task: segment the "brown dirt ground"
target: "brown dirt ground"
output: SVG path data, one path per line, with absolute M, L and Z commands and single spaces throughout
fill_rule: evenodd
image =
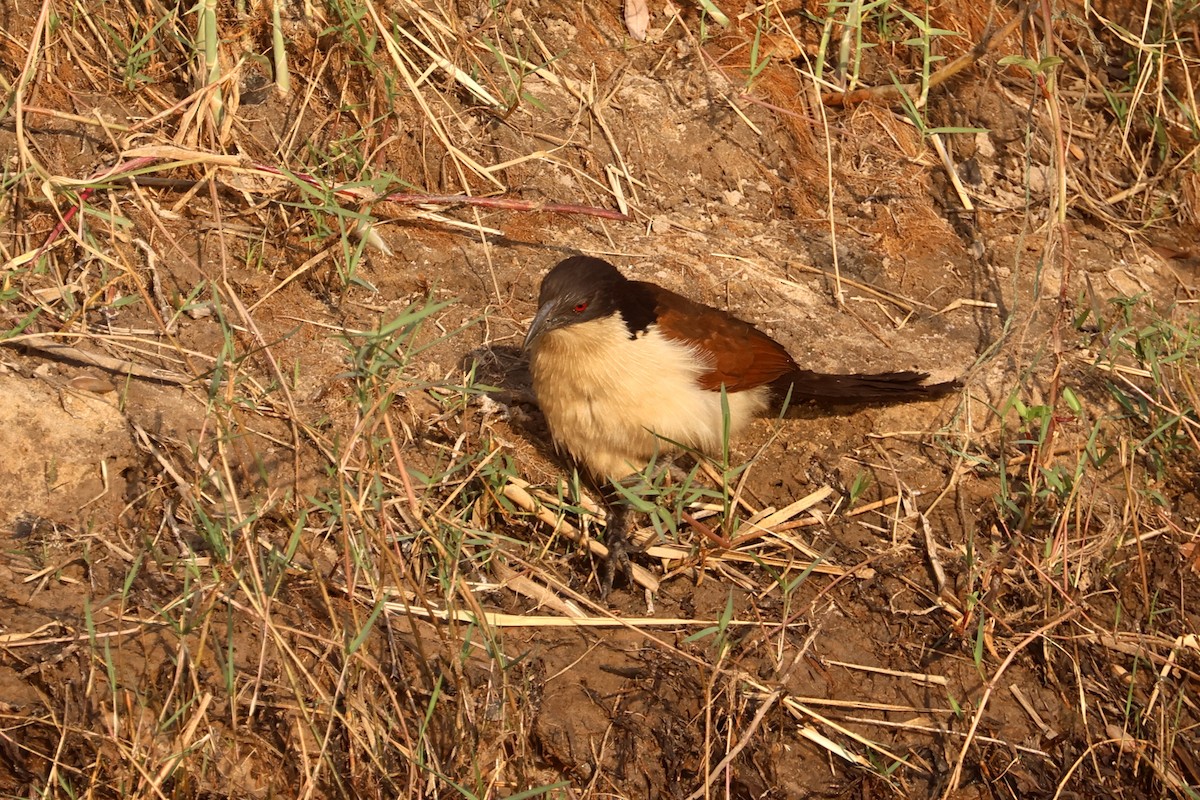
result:
M 958 458 L 960 443 L 994 460 L 1005 448 L 995 410 L 1015 391 L 1029 406 L 1045 400 L 1058 379 L 1086 398 L 1089 418 L 1064 420 L 1059 445 L 1072 454 L 1113 403 L 1081 350 L 1094 343 L 1068 325 L 1061 366 L 1052 349 L 1063 258 L 1070 253 L 1069 302 L 1148 291 L 1163 308 L 1198 291 L 1195 263 L 1168 261 L 1082 212 L 1069 219 L 1069 240 L 1047 240 L 1042 210 L 1052 183 L 1042 142 L 1026 150 L 1028 83 L 993 67 L 972 69 L 930 101 L 933 124 L 984 127 L 991 133 L 951 137 L 957 161 L 971 163 L 979 215 L 964 220 L 934 152 L 894 111 L 868 105 L 829 114 L 835 196 L 829 201 L 820 126 L 781 117 L 767 103 L 795 105 L 794 72 L 770 71 L 739 115 L 727 99 L 740 87 L 699 59 L 695 42 L 676 28 L 649 45 L 625 46 L 616 5 L 512 3 L 561 59 L 555 71 L 593 84 L 609 131 L 638 186 L 628 186 L 637 221 L 461 208 L 444 214 L 503 231 L 502 237 L 451 228 L 389 203 L 373 206 L 392 256 L 368 249 L 357 276 L 375 288 L 345 287 L 328 258 L 281 287 L 281 281 L 337 238 L 315 238 L 300 209 L 214 193 L 145 186 L 150 202 L 111 201 L 130 223 L 98 246 L 139 276 L 112 279 L 105 264 L 59 256 L 61 282 L 132 296 L 151 271 L 135 237 L 153 243 L 164 292 L 184 296 L 208 280 L 249 306 L 275 289 L 241 329 L 230 361 L 219 317 L 241 318 L 203 289 L 204 314 L 180 317 L 173 347 L 145 354 L 150 363 L 197 375 L 221 365 L 226 383 L 169 386 L 19 349 L 0 349 L 0 720 L 0 794 L 58 793 L 50 767 L 103 796 L 134 793 L 97 765 L 165 757 L 171 741 L 153 710 L 192 658 L 201 667 L 190 689 L 212 702 L 210 734 L 225 743 L 208 772 L 183 773 L 163 788 L 168 797 L 279 797 L 304 786 L 319 796 L 451 795 L 448 782 L 391 784 L 395 764 L 358 762 L 348 733 L 337 776 L 304 783 L 315 732 L 300 725 L 281 647 L 237 598 L 245 576 L 215 567 L 221 585 L 193 596 L 177 563 L 190 553 L 220 561 L 178 502 L 204 489 L 196 457 L 227 464 L 239 505 L 214 501 L 213 516 L 263 507 L 262 541 L 286 544 L 299 502 L 328 488 L 327 460 L 309 440 L 293 448 L 292 419 L 344 441 L 357 423 L 342 332 L 371 329 L 427 297 L 454 301 L 419 333 L 422 341 L 466 327 L 419 354 L 410 381 L 461 383 L 466 364 L 496 390 L 457 409 L 407 388 L 395 410 L 409 467 L 436 474 L 454 447 L 465 454 L 500 446 L 519 476 L 550 487 L 564 474 L 533 401 L 518 349 L 544 270 L 576 250 L 607 256 L 625 270 L 755 321 L 809 368 L 833 372 L 915 368 L 966 382 L 960 397 L 888 407 L 810 410 L 759 425 L 735 447 L 736 458 L 754 457 L 744 495 L 755 508 L 782 507 L 826 484 L 842 496 L 864 470 L 872 480 L 859 505 L 900 495 L 905 502 L 793 532 L 836 566 L 861 568 L 842 578 L 814 574 L 785 598 L 759 566 L 720 560 L 667 577 L 652 604 L 655 616 L 717 619 L 732 596 L 734 619 L 757 624 L 732 630 L 723 650 L 690 627 L 642 630 L 494 628 L 482 638 L 499 660 L 463 644 L 468 629 L 390 615 L 365 645 L 418 721 L 436 692 L 453 696 L 458 715 L 434 714 L 426 734 L 446 777 L 497 795 L 562 780 L 576 796 L 685 797 L 745 733 L 747 741 L 712 790 L 730 797 L 937 797 L 944 792 L 974 709 L 1006 654 L 1075 600 L 1083 622 L 1021 650 L 993 688 L 956 797 L 1051 797 L 1066 779 L 1067 797 L 1166 796 L 1168 783 L 1119 740 L 1124 714 L 1109 686 L 1122 680 L 1139 703 L 1156 684 L 1133 672 L 1136 631 L 1113 619 L 1146 620 L 1150 604 L 1166 610 L 1159 634 L 1195 634 L 1200 588 L 1179 557 L 1200 516 L 1195 482 L 1166 485 L 1171 523 L 1139 546 L 1092 552 L 1082 539 L 1133 520 L 1124 471 L 1114 466 L 1078 502 L 1089 521 L 1071 534 L 1078 564 L 1097 586 L 1038 573 L 1053 533 L 1039 521 L 1015 531 L 997 509 L 998 475 Z M 539 100 L 504 120 L 458 108 L 462 148 L 486 164 L 553 149 L 502 171 L 513 196 L 611 207 L 602 168 L 619 160 L 599 122 L 558 86 L 532 76 L 524 88 Z M 338 110 L 338 99 L 359 72 L 348 55 L 297 19 L 292 47 L 315 61 L 295 67 L 319 89 L 308 109 L 272 95 L 238 109 L 237 151 L 271 164 L 285 130 L 323 152 L 355 131 L 365 116 Z M 334 634 L 370 611 L 322 586 L 344 578 L 345 545 L 333 534 L 308 532 L 273 613 L 312 674 L 333 687 L 346 659 Z M 370 144 L 385 142 L 373 165 L 430 191 L 459 191 L 425 118 L 406 93 Z M 28 104 L 134 123 L 160 106 L 60 59 L 56 78 L 36 82 Z M 111 163 L 115 152 L 93 126 L 31 116 L 38 156 L 57 176 L 84 177 Z M 576 591 L 595 597 L 593 561 L 530 520 L 498 513 L 484 522 L 535 548 L 519 554 Z M 1177 679 L 1178 743 L 1162 746 L 1181 781 L 1196 785 L 1196 672 Z M 5 224 L 8 256 L 40 241 L 54 223 L 44 198 L 30 197 Z M 478 601 L 509 613 L 536 613 L 536 603 L 476 573 Z M 154 315 L 139 301 L 86 321 L 132 332 L 158 329 Z M 26 4 L 0 3 L 12 64 L 32 31 Z M 213 608 L 229 653 L 207 653 L 188 621 Z M 276 376 L 254 343 L 261 340 L 293 383 L 288 414 L 269 395 Z M 223 681 L 227 666 L 261 697 L 250 723 Z M 877 766 L 853 767 L 808 737 L 818 730 Z M 978 614 L 959 615 L 970 594 L 989 608 L 986 647 L 976 664 Z M 611 604 L 628 617 L 646 614 L 643 594 L 620 586 Z M 832 248 L 848 285 L 842 309 L 833 299 Z M 506 771 L 473 782 L 463 765 L 502 762 Z M 117 391 L 97 395 L 70 383 L 83 375 L 110 382 Z M 908 761 L 887 777 L 892 760 L 857 743 L 845 729 Z M 14 272 L 24 297 L 56 279 Z M 751 692 L 734 675 L 748 675 L 781 695 Z M 856 285 L 908 299 L 912 314 Z M 784 706 L 793 697 L 841 728 Z M 15 129 L 4 124 L 0 152 L 15 152 Z M 931 551 L 948 575 L 940 598 Z M 181 92 L 163 63 L 161 90 Z M 103 692 L 109 663 L 122 684 Z M 732 52 L 718 37 L 708 54 Z

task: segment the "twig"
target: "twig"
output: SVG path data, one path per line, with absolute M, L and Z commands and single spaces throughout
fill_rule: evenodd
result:
M 464 205 L 515 211 L 586 215 L 627 222 L 630 217 L 615 210 L 575 204 L 522 200 L 500 197 L 477 197 L 460 194 L 443 195 L 399 192 L 381 196 L 363 187 L 332 187 L 316 177 L 303 172 L 296 172 L 258 163 L 242 164 L 239 159 L 176 146 L 153 146 L 126 151 L 124 155 L 133 159 L 96 175 L 86 182 L 97 182 L 112 178 L 158 160 L 176 160 L 192 163 L 199 162 L 231 167 L 273 177 L 299 180 L 343 198 L 366 202 L 384 200 L 407 206 L 438 205 Z
M 987 53 L 993 43 L 1003 41 L 1019 26 L 1030 11 L 1026 9 L 1012 18 L 1004 27 L 993 33 L 985 36 L 978 44 L 943 68 L 929 77 L 927 88 L 931 90 L 973 65 Z M 850 92 L 829 92 L 821 95 L 821 103 L 826 106 L 846 108 L 866 102 L 889 104 L 899 101 L 902 92 L 907 93 L 911 99 L 919 93 L 917 84 L 896 84 L 860 89 Z
M 540 504 L 527 490 L 520 479 L 510 478 L 503 488 L 504 496 L 552 527 L 553 533 L 562 535 L 571 541 L 585 545 L 591 553 L 600 558 L 608 558 L 608 548 L 602 543 L 584 535 L 570 524 Z M 635 564 L 633 568 L 633 576 L 636 583 L 653 592 L 658 592 L 660 582 L 645 568 Z
M 782 694 L 782 690 L 778 690 L 769 694 L 756 713 L 740 740 L 708 774 L 702 783 L 701 787 L 688 796 L 687 800 L 696 800 L 707 795 L 709 789 L 719 776 L 745 747 L 756 732 L 766 714 L 771 710 Z
M 1078 614 L 1081 609 L 1077 607 L 1069 610 L 1029 634 L 1013 648 L 987 683 L 973 718 L 951 776 L 942 795 L 943 800 L 947 800 L 957 792 L 967 754 L 987 707 L 988 702 L 1001 677 L 1019 653 L 1050 630 Z
M 69 345 L 58 344 L 41 334 L 23 335 L 0 341 L 0 345 L 20 347 L 51 358 L 62 359 L 97 367 L 113 373 L 161 382 L 182 385 L 190 384 L 195 379 L 190 376 L 170 370 L 149 367 L 129 361 L 86 351 Z
M 582 205 L 519 200 L 499 197 L 474 197 L 466 195 L 430 195 L 406 193 L 388 194 L 382 199 L 404 205 L 464 205 L 516 211 L 585 215 L 620 221 L 630 221 L 632 217 L 615 210 Z
M 892 303 L 906 312 L 911 313 L 919 307 L 932 312 L 937 311 L 935 307 L 919 301 L 906 298 L 849 278 L 841 275 L 840 282 Z M 829 278 L 836 278 L 834 273 L 809 265 L 798 263 L 791 263 L 787 265 L 808 273 L 823 275 Z M 792 282 L 781 279 L 781 281 L 789 285 L 796 285 Z

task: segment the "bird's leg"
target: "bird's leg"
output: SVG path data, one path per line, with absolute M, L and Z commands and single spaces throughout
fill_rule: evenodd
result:
M 606 492 L 607 520 L 605 542 L 608 552 L 602 568 L 600 591 L 602 599 L 607 598 L 612 589 L 618 567 L 631 587 L 635 585 L 633 567 L 629 554 L 631 548 L 630 535 L 632 510 L 614 486 Z
M 633 527 L 633 515 L 639 512 L 628 497 L 633 496 L 644 498 L 661 494 L 661 481 L 665 478 L 668 482 L 673 470 L 679 470 L 672 459 L 655 465 L 640 473 L 634 473 L 619 481 L 612 480 L 602 489 L 608 516 L 605 544 L 609 551 L 601 575 L 601 596 L 606 598 L 612 588 L 618 567 L 632 589 L 635 585 L 633 565 L 630 559 L 630 552 L 636 552 L 638 548 L 630 539 Z

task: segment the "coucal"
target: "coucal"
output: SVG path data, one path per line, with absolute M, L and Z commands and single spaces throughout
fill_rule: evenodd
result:
M 881 402 L 933 398 L 959 388 L 956 381 L 926 384 L 927 373 L 904 371 L 869 374 L 823 374 L 800 368 L 783 346 L 751 324 L 649 282 L 628 280 L 611 264 L 595 257 L 575 256 L 561 261 L 547 273 L 541 284 L 537 311 L 523 343 L 529 353 L 534 392 L 557 448 L 564 449 L 601 486 L 641 471 L 655 455 L 677 445 L 711 454 L 721 450 L 726 428 L 722 394 L 726 397 L 729 436 L 735 435 L 755 417 L 778 412 L 782 406 L 812 400 L 833 403 Z M 609 526 L 608 544 L 624 562 L 624 509 L 609 502 L 620 523 Z

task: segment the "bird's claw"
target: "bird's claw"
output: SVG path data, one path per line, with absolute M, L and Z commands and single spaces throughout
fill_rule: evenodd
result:
M 618 569 L 620 570 L 626 581 L 632 588 L 635 584 L 633 564 L 629 556 L 630 544 L 626 535 L 622 532 L 620 536 L 610 536 L 606 543 L 608 553 L 604 561 L 601 573 L 600 595 L 602 600 L 606 600 L 612 590 Z
M 613 588 L 614 580 L 619 569 L 630 587 L 635 587 L 633 562 L 629 559 L 632 546 L 629 537 L 631 524 L 629 508 L 622 502 L 610 500 L 608 507 L 609 514 L 605 542 L 608 552 L 601 569 L 600 582 L 600 594 L 602 600 L 606 600 Z

